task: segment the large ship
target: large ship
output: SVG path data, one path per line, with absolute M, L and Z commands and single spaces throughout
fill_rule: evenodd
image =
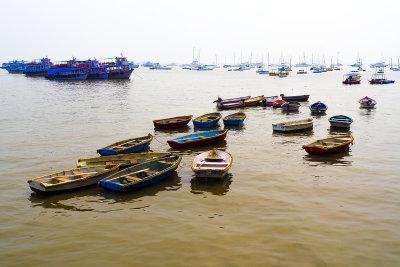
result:
M 87 79 L 88 73 L 88 65 L 80 62 L 76 61 L 76 59 L 66 61 L 62 61 L 62 63 L 54 65 L 50 68 L 49 68 L 47 73 L 46 78 L 50 79 L 65 80 L 83 80 Z
M 40 59 L 40 61 L 34 61 L 26 64 L 25 68 L 23 72 L 25 75 L 30 76 L 46 76 L 49 68 L 53 65 L 49 58 L 45 57 L 45 58 Z
M 7 63 L 3 63 L 1 68 L 4 69 L 6 69 L 9 73 L 14 74 L 22 74 L 24 71 L 26 64 L 26 62 L 22 60 L 23 61 L 18 61 L 14 60 Z
M 92 60 L 88 60 L 81 62 L 84 63 L 88 73 L 87 79 L 107 79 L 108 77 L 107 68 L 99 63 L 96 59 Z

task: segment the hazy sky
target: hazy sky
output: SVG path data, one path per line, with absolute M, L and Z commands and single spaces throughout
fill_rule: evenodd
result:
M 344 1 L 340 0 L 330 1 L 294 1 L 290 0 L 272 1 L 227 1 L 209 0 L 193 1 L 167 0 L 163 1 L 83 0 L 56 0 L 52 1 L 32 0 L 0 0 L 0 58 L 2 62 L 14 59 L 30 60 L 48 55 L 53 61 L 69 59 L 73 56 L 79 59 L 94 57 L 102 59 L 123 54 L 130 60 L 141 62 L 148 60 L 164 63 L 176 62 L 183 63 L 192 61 L 193 46 L 197 57 L 200 48 L 201 63 L 212 63 L 218 55 L 218 63 L 232 63 L 234 52 L 238 63 L 242 54 L 242 61 L 248 61 L 251 53 L 253 62 L 270 53 L 271 62 L 276 62 L 282 57 L 295 63 L 305 54 L 310 61 L 312 53 L 315 60 L 324 58 L 328 65 L 332 57 L 335 63 L 337 54 L 342 62 L 348 64 L 356 61 L 358 54 L 367 63 L 392 58 L 396 63 L 400 53 L 400 17 L 400 1 Z

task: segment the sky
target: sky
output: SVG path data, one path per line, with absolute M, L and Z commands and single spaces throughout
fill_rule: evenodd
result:
M 366 64 L 384 60 L 388 62 L 392 58 L 395 64 L 400 54 L 400 38 L 398 34 L 400 27 L 399 11 L 400 2 L 384 0 L 376 1 L 343 0 L 327 1 L 293 1 L 219 0 L 185 1 L 177 0 L 153 1 L 119 0 L 59 0 L 55 1 L 35 0 L 0 0 L 0 62 L 17 59 L 31 60 L 47 56 L 54 61 L 70 59 L 75 57 L 79 59 L 96 58 L 100 60 L 122 54 L 135 62 L 188 63 L 192 61 L 193 56 L 202 63 L 230 64 L 241 61 L 266 61 L 269 53 L 270 63 L 278 63 L 282 60 L 298 63 L 305 56 L 309 63 L 312 56 L 315 61 L 336 62 L 337 58 L 344 64 L 352 64 L 360 57 Z

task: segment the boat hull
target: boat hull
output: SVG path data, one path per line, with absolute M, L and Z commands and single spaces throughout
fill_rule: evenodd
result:
M 312 130 L 313 128 L 313 119 L 307 119 L 307 120 L 278 123 L 272 124 L 273 128 L 273 131 L 280 132 L 292 132 L 303 131 Z
M 87 78 L 88 73 L 77 73 L 77 74 L 59 75 L 46 75 L 46 78 L 52 80 L 86 80 Z
M 308 101 L 309 97 L 309 95 L 290 96 L 284 96 L 282 93 L 281 96 L 282 100 L 287 101 L 285 102 L 292 101 L 304 102 Z
M 211 122 L 203 122 L 193 121 L 194 128 L 195 127 L 208 128 L 218 124 L 218 123 L 220 119 L 220 118 L 217 119 Z
M 350 144 L 346 144 L 335 148 L 329 149 L 325 149 L 317 147 L 306 147 L 305 145 L 304 149 L 310 154 L 321 155 L 339 153 L 345 151 L 349 149 Z
M 213 137 L 209 137 L 204 139 L 201 139 L 197 141 L 194 141 L 183 143 L 172 140 L 168 140 L 167 142 L 171 147 L 176 148 L 189 148 L 194 147 L 207 145 L 215 143 L 221 141 L 225 139 L 227 135 L 227 131 L 226 130 L 224 134 L 217 135 Z
M 229 120 L 225 120 L 223 121 L 224 125 L 229 126 L 238 126 L 242 124 L 243 124 L 243 123 L 245 119 L 238 120 L 230 119 Z
M 122 69 L 118 70 L 110 70 L 106 73 L 108 73 L 108 79 L 129 79 L 133 71 L 133 69 Z
M 116 151 L 118 150 L 110 149 L 99 149 L 98 152 L 101 156 L 114 155 L 121 154 L 125 154 L 137 152 L 145 149 L 149 146 L 151 142 L 149 141 L 145 143 L 131 148 L 120 152 Z
M 244 105 L 243 101 L 238 101 L 240 102 L 233 102 L 223 103 L 219 103 L 217 104 L 217 108 L 221 110 L 228 109 L 232 109 L 244 107 Z
M 102 73 L 88 73 L 87 79 L 108 79 L 108 73 L 104 72 Z

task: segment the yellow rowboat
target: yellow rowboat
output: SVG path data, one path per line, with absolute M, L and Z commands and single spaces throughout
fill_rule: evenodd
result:
M 78 168 L 79 167 L 97 166 L 104 165 L 111 165 L 120 164 L 124 166 L 137 164 L 146 161 L 154 159 L 161 157 L 165 157 L 171 155 L 170 153 L 162 152 L 148 152 L 146 153 L 135 153 L 123 154 L 107 156 L 96 157 L 94 158 L 78 159 L 76 164 Z
M 262 96 L 254 97 L 250 98 L 245 100 L 244 103 L 245 106 L 258 106 L 260 101 L 262 101 L 264 99 L 264 95 L 260 95 Z

